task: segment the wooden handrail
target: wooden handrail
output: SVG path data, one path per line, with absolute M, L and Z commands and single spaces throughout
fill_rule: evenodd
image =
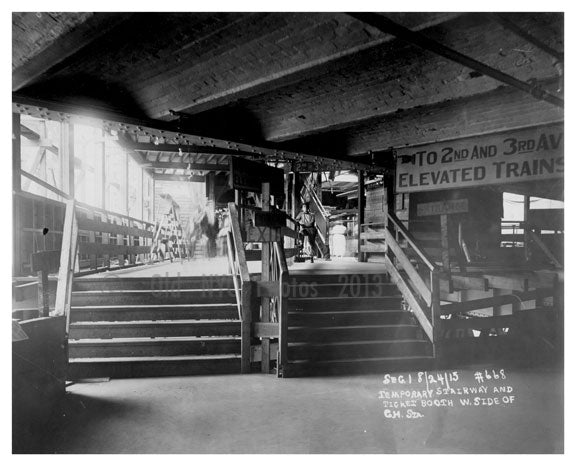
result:
M 63 198 L 68 200 L 71 199 L 69 195 L 53 186 L 41 179 L 23 170 L 20 170 L 20 174 L 46 189 Z
M 473 300 L 457 303 L 442 305 L 440 309 L 442 315 L 461 313 L 481 309 L 527 301 L 530 301 L 554 296 L 554 289 L 550 288 L 542 288 L 538 289 L 517 293 Z
M 55 315 L 62 315 L 66 317 L 66 331 L 68 334 L 70 319 L 70 305 L 72 288 L 73 276 L 76 263 L 78 242 L 78 226 L 76 216 L 75 200 L 68 200 L 66 203 L 66 208 L 59 268 L 55 307 Z
M 120 213 L 107 210 L 103 208 L 95 207 L 82 202 L 76 201 L 76 205 L 78 209 L 94 212 L 98 212 L 110 217 L 117 217 L 128 221 L 132 221 L 140 223 L 148 227 L 153 227 L 154 223 L 150 222 L 140 219 L 136 218 Z
M 241 233 L 238 213 L 236 205 L 233 203 L 228 203 L 230 218 L 230 223 L 233 240 L 235 256 L 239 266 L 239 271 L 242 282 L 249 282 L 250 278 L 246 260 L 245 252 Z
M 391 221 L 404 237 L 407 242 L 418 255 L 431 271 L 433 271 L 437 269 L 436 265 L 433 262 L 421 248 L 417 244 L 416 240 L 394 213 L 388 212 L 387 216 L 390 222 Z
M 525 228 L 529 238 L 532 242 L 536 244 L 549 260 L 553 263 L 555 267 L 559 268 L 563 268 L 562 264 L 558 260 L 542 240 L 536 232 L 531 229 L 529 225 L 526 225 Z
M 440 295 L 439 272 L 438 268 L 418 245 L 414 238 L 392 211 L 387 216 L 387 222 L 384 234 L 388 250 L 384 261 L 393 282 L 397 285 L 423 330 L 434 345 L 438 338 L 438 333 L 435 329 L 439 322 L 440 314 Z M 408 244 L 416 253 L 429 270 L 430 280 L 429 286 L 410 260 L 397 240 L 398 235 L 402 235 Z M 389 227 L 392 223 L 395 227 L 396 235 L 391 232 Z M 401 274 L 399 269 L 403 270 L 406 275 Z M 396 259 L 391 259 L 390 254 Z
M 277 374 L 281 376 L 288 363 L 288 323 L 289 303 L 287 293 L 289 289 L 289 273 L 284 248 L 278 241 L 274 245 L 274 251 L 280 272 L 279 283 L 278 316 L 279 333 L 278 336 L 279 338 L 277 364 L 278 369 Z
M 251 369 L 252 306 L 252 285 L 246 259 L 246 255 L 242 236 L 240 226 L 237 206 L 233 203 L 228 204 L 229 211 L 230 227 L 228 247 L 229 262 L 231 266 L 239 312 L 239 316 L 241 323 L 241 373 L 249 373 Z

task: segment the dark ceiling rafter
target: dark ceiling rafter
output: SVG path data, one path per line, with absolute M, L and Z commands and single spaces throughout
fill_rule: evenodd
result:
M 224 155 L 243 155 L 250 156 L 254 153 L 215 147 L 209 147 L 200 145 L 180 144 L 164 144 L 147 143 L 133 142 L 131 144 L 131 148 L 136 151 L 150 152 L 151 151 L 173 154 L 183 153 L 184 154 L 200 154 L 207 155 L 205 154 Z
M 40 76 L 58 67 L 68 59 L 133 16 L 133 13 L 103 13 L 94 13 L 91 17 L 68 32 L 56 38 L 54 42 L 28 61 L 12 71 L 12 90 L 17 91 L 33 81 Z
M 173 181 L 196 182 L 205 182 L 205 176 L 193 175 L 189 176 L 187 175 L 165 174 L 154 174 L 152 178 L 156 181 Z
M 385 168 L 346 156 L 314 155 L 279 149 L 275 149 L 194 135 L 174 129 L 174 123 L 150 119 L 138 118 L 105 109 L 89 108 L 67 103 L 32 98 L 14 92 L 12 96 L 14 113 L 25 114 L 58 121 L 69 121 L 81 123 L 90 123 L 102 122 L 105 130 L 132 135 L 139 135 L 171 141 L 177 145 L 197 145 L 203 148 L 216 148 L 234 151 L 233 155 L 244 157 L 250 154 L 254 157 L 264 158 L 268 161 L 294 163 L 304 163 L 314 164 L 323 170 L 343 170 L 347 169 L 362 170 L 373 172 L 382 172 Z
M 185 115 L 192 115 L 226 105 L 237 100 L 249 98 L 281 88 L 329 71 L 333 67 L 338 67 L 337 62 L 367 50 L 377 47 L 396 39 L 389 35 L 385 37 L 376 39 L 364 44 L 349 48 L 330 55 L 307 62 L 255 80 L 197 100 L 189 106 L 183 105 L 177 111 L 171 109 L 170 114 L 177 117 L 180 112 Z M 436 26 L 463 15 L 462 11 L 442 14 L 431 21 L 425 21 L 410 29 L 416 31 Z
M 143 163 L 150 168 L 155 169 L 177 169 L 184 170 L 209 171 L 229 171 L 229 165 L 221 164 L 196 163 L 176 162 L 154 162 L 151 161 Z
M 362 13 L 347 13 L 352 17 L 380 30 L 385 33 L 392 34 L 398 38 L 414 45 L 442 56 L 497 80 L 507 85 L 515 87 L 533 96 L 534 98 L 545 101 L 553 105 L 564 108 L 564 100 L 544 90 L 536 84 L 532 84 L 519 80 L 514 77 L 489 66 L 431 39 L 420 33 L 412 31 L 391 20 L 383 15 L 376 13 Z

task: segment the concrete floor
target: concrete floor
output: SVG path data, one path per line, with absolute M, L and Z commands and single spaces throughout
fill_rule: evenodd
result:
M 393 420 L 385 418 L 378 393 L 382 386 L 382 376 L 367 376 L 285 379 L 260 374 L 244 375 L 112 380 L 107 382 L 77 384 L 68 388 L 64 412 L 59 422 L 48 429 L 51 434 L 35 449 L 39 452 L 68 453 L 559 453 L 563 451 L 563 377 L 552 370 L 508 370 L 508 383 L 514 387 L 517 403 L 506 407 L 428 408 L 421 410 L 425 417 L 417 420 Z M 461 377 L 472 381 L 472 370 L 460 370 Z
M 145 265 L 85 276 L 88 278 L 98 276 L 141 277 L 150 277 L 156 274 L 164 276 L 194 276 L 228 274 L 228 261 L 226 257 L 216 257 L 211 259 L 205 259 L 186 261 L 175 260 L 174 262 L 166 261 L 149 265 Z M 318 272 L 330 274 L 344 273 L 373 273 L 384 272 L 384 264 L 370 263 L 361 263 L 353 258 L 344 258 L 328 261 L 317 259 L 312 265 L 310 262 L 289 264 L 290 273 L 303 273 Z M 249 273 L 261 273 L 261 263 L 257 261 L 248 261 Z

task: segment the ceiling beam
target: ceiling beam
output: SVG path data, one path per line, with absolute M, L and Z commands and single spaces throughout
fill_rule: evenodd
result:
M 75 54 L 94 41 L 128 19 L 133 14 L 123 13 L 94 13 L 91 17 L 68 32 L 58 37 L 45 49 L 12 72 L 12 90 L 17 91 L 33 81 L 40 76 L 59 65 L 65 60 Z
M 271 74 L 223 91 L 198 99 L 190 106 L 182 106 L 172 109 L 191 115 L 229 104 L 234 101 L 248 98 L 305 80 L 337 68 L 339 60 L 352 56 L 360 52 L 380 46 L 395 39 L 394 36 L 389 35 L 358 46 L 353 47 Z M 438 25 L 464 14 L 459 12 L 457 13 L 447 13 L 436 16 L 431 20 L 423 21 L 410 29 L 417 31 Z
M 563 108 L 565 100 L 547 92 L 537 85 L 524 82 L 461 53 L 429 38 L 420 33 L 412 31 L 378 13 L 362 13 L 349 13 L 349 15 L 371 26 L 375 27 L 384 33 L 393 34 L 398 38 L 423 49 L 430 51 L 506 84 L 529 94 L 534 98 L 545 101 L 553 105 Z
M 229 165 L 225 164 L 194 163 L 176 162 L 144 162 L 144 164 L 147 168 L 156 169 L 188 169 L 192 170 L 209 171 L 229 171 Z
M 205 177 L 196 175 L 192 176 L 183 175 L 163 174 L 154 174 L 153 179 L 157 181 L 169 181 L 192 182 L 205 182 Z
M 197 145 L 160 144 L 148 143 L 143 143 L 133 142 L 131 144 L 131 148 L 136 151 L 150 152 L 150 151 L 171 153 L 177 155 L 180 151 L 184 154 L 205 154 L 228 155 L 253 155 L 253 153 L 249 152 L 238 151 L 233 149 L 229 149 Z
M 217 148 L 235 151 L 234 154 L 242 157 L 249 153 L 254 156 L 260 156 L 273 161 L 300 162 L 307 162 L 318 165 L 323 170 L 359 169 L 374 172 L 381 172 L 385 170 L 372 162 L 368 163 L 357 158 L 346 156 L 335 156 L 331 154 L 315 155 L 241 143 L 195 135 L 183 131 L 175 127 L 174 123 L 146 118 L 138 118 L 102 108 L 81 106 L 65 102 L 34 98 L 13 92 L 12 97 L 13 105 L 12 112 L 58 121 L 68 121 L 99 126 L 125 134 L 151 136 L 173 141 L 177 144 L 201 146 L 203 151 L 207 148 Z

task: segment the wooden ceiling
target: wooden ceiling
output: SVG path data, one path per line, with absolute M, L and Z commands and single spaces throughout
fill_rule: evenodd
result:
M 385 155 L 390 148 L 563 119 L 563 109 L 493 78 L 429 50 L 425 50 L 344 13 L 25 13 L 13 14 L 13 89 L 15 101 L 40 99 L 44 101 L 102 109 L 131 118 L 160 120 L 169 128 L 189 134 L 281 150 L 340 158 L 379 151 Z M 389 13 L 386 18 L 519 80 L 563 96 L 562 61 L 549 52 L 563 53 L 563 15 L 558 13 L 509 13 L 504 18 L 478 13 Z M 151 149 L 144 152 L 146 164 L 189 163 L 177 151 Z M 194 153 L 194 164 L 223 163 L 225 155 Z M 143 141 L 132 135 L 129 144 L 153 143 L 153 136 Z M 494 115 L 512 115 L 496 124 Z

